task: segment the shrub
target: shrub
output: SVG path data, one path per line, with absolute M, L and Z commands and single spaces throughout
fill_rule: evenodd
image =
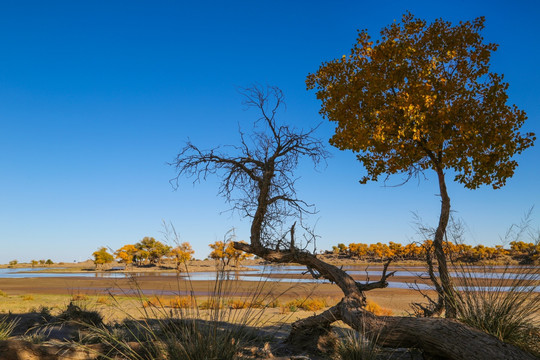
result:
M 58 317 L 61 321 L 69 321 L 79 323 L 85 325 L 99 326 L 103 323 L 103 319 L 99 312 L 89 310 L 81 306 L 76 305 L 72 302 L 70 302 L 67 307 Z
M 275 308 L 280 307 L 281 304 L 280 303 L 278 299 L 274 299 L 269 302 L 268 301 L 267 307 L 270 308 Z
M 107 296 L 99 296 L 96 300 L 97 303 L 100 304 L 105 305 L 109 305 L 111 302 L 111 298 Z
M 375 302 L 370 300 L 368 300 L 365 308 L 368 312 L 369 311 L 378 316 L 392 316 L 394 312 L 390 309 L 384 308 L 379 305 Z
M 169 300 L 169 306 L 173 308 L 178 308 L 187 309 L 196 306 L 196 303 L 193 297 L 179 296 L 177 296 L 172 299 Z
M 166 302 L 165 301 L 162 297 L 157 296 L 153 296 L 143 302 L 143 307 L 164 307 Z
M 88 295 L 84 294 L 81 294 L 80 293 L 72 295 L 71 301 L 73 302 L 82 301 L 88 301 L 89 299 Z
M 485 265 L 480 271 L 468 267 L 462 266 L 457 276 L 460 286 L 456 295 L 458 315 L 459 320 L 471 326 L 495 336 L 501 340 L 517 346 L 540 357 L 540 319 L 536 314 L 540 314 L 540 293 L 536 292 L 537 285 L 540 281 L 540 274 L 536 267 L 518 267 L 517 272 L 511 273 L 513 269 L 507 266 L 502 272 L 496 272 L 500 269 Z M 500 274 L 496 277 L 492 277 L 494 273 Z
M 320 299 L 314 298 L 316 299 L 296 299 L 287 303 L 285 307 L 290 309 L 290 311 L 295 311 L 299 309 L 307 311 L 315 311 L 320 310 L 328 306 L 326 300 Z
M 337 343 L 335 355 L 335 360 L 374 360 L 379 358 L 380 348 L 375 345 L 375 339 L 350 329 L 343 332 Z
M 230 299 L 227 303 L 230 309 L 243 309 L 252 307 L 250 302 L 246 300 L 241 300 L 235 299 L 237 300 Z
M 223 303 L 222 299 L 211 298 L 199 303 L 201 304 L 197 307 L 202 310 L 222 309 L 224 304 Z

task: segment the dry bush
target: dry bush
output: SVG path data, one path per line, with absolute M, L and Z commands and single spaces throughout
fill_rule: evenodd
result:
M 323 309 L 329 306 L 325 299 L 318 298 L 308 299 L 296 299 L 288 302 L 283 306 L 281 308 L 282 313 L 285 313 L 291 311 L 293 312 L 299 310 L 311 311 L 315 311 Z
M 228 303 L 229 308 L 234 309 L 242 309 L 249 308 L 253 307 L 250 305 L 252 305 L 249 301 L 245 300 L 233 299 L 235 300 L 229 300 Z
M 205 300 L 199 304 L 198 308 L 202 310 L 222 309 L 224 306 L 222 299 L 211 298 L 206 300 Z
M 196 302 L 194 298 L 193 297 L 183 296 L 175 296 L 175 297 L 171 299 L 168 301 L 168 305 L 173 308 L 181 309 L 185 309 L 192 308 L 196 306 Z
M 378 316 L 392 316 L 394 312 L 390 309 L 384 308 L 379 305 L 375 302 L 370 300 L 368 300 L 365 308 L 368 312 L 369 311 Z
M 72 302 L 83 301 L 88 301 L 89 299 L 88 295 L 79 293 L 77 294 L 72 295 L 71 300 Z
M 96 300 L 97 303 L 100 304 L 105 305 L 109 305 L 111 302 L 111 298 L 108 296 L 99 296 Z
M 143 302 L 142 304 L 144 308 L 151 307 L 165 307 L 166 302 L 165 299 L 159 296 L 153 296 L 148 299 L 144 301 Z

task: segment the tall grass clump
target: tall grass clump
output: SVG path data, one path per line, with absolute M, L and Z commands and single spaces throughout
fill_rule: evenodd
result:
M 101 325 L 103 322 L 103 318 L 99 312 L 95 310 L 89 310 L 85 302 L 78 302 L 70 301 L 65 310 L 58 315 L 58 319 L 62 322 L 68 322 L 77 323 L 82 325 L 97 326 Z
M 334 357 L 335 360 L 373 360 L 378 359 L 381 352 L 380 348 L 376 344 L 376 337 L 374 338 L 350 329 L 346 329 L 342 333 L 336 345 Z
M 502 341 L 515 345 L 540 357 L 540 273 L 538 267 L 513 267 L 507 266 L 501 269 L 493 266 L 474 267 L 462 265 L 456 275 L 458 287 L 456 299 L 458 315 L 458 319 L 464 323 L 495 336 Z
M 255 283 L 249 295 L 243 295 L 234 287 L 239 286 L 239 280 L 232 280 L 225 270 L 219 269 L 208 297 L 203 301 L 197 301 L 194 291 L 188 289 L 189 296 L 177 296 L 170 300 L 161 296 L 155 296 L 148 299 L 139 288 L 134 289 L 139 292 L 138 299 L 141 311 L 142 321 L 126 313 L 128 319 L 112 328 L 105 326 L 96 327 L 92 332 L 99 342 L 105 345 L 108 350 L 101 355 L 105 359 L 121 358 L 131 360 L 169 359 L 196 360 L 233 360 L 240 359 L 245 348 L 258 345 L 262 340 L 257 335 L 256 328 L 266 323 L 263 317 L 265 309 L 273 307 L 274 299 L 263 293 L 264 281 Z M 179 294 L 187 289 L 179 289 Z
M 18 322 L 18 319 L 10 320 L 7 315 L 2 317 L 0 317 L 0 340 L 5 340 L 9 338 L 14 330 Z

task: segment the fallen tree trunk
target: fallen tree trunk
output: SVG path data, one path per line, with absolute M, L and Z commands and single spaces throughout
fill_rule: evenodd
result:
M 316 270 L 319 276 L 324 277 L 340 286 L 345 296 L 338 304 L 320 314 L 296 321 L 293 325 L 288 341 L 300 343 L 308 337 L 312 340 L 330 329 L 331 324 L 340 320 L 376 342 L 378 346 L 397 348 L 418 348 L 431 358 L 459 360 L 507 360 L 511 359 L 522 360 L 534 360 L 536 357 L 514 346 L 503 342 L 493 336 L 451 319 L 422 317 L 377 316 L 364 309 L 365 303 L 364 291 L 388 286 L 386 280 L 392 273 L 386 275 L 386 266 L 380 281 L 365 284 L 356 282 L 350 275 L 333 265 L 323 262 L 310 253 L 299 251 L 276 251 L 261 247 L 256 249 L 245 243 L 234 243 L 236 249 L 252 253 L 266 260 L 279 263 L 295 262 Z
M 338 305 L 341 320 L 359 332 L 375 334 L 372 338 L 376 339 L 377 344 L 384 347 L 393 347 L 420 348 L 428 355 L 441 358 L 461 360 L 474 359 L 481 360 L 536 359 L 536 357 L 512 345 L 504 343 L 493 336 L 463 324 L 453 319 L 417 317 L 376 316 L 360 307 L 358 301 L 351 297 L 347 297 Z

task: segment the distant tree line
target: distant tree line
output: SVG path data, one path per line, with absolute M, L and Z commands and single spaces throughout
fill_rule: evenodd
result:
M 475 262 L 483 260 L 502 260 L 510 258 L 525 263 L 540 263 L 540 242 L 536 243 L 519 241 L 511 241 L 507 250 L 501 245 L 497 245 L 493 247 L 478 245 L 474 246 L 465 244 L 455 244 L 450 241 L 443 242 L 443 249 L 446 256 L 453 261 L 468 262 Z M 405 245 L 391 241 L 387 244 L 379 242 L 375 244 L 355 243 L 350 243 L 348 246 L 340 242 L 337 246 L 332 246 L 332 250 L 325 253 L 332 254 L 345 258 L 380 261 L 391 258 L 395 259 L 424 261 L 428 253 L 432 251 L 433 247 L 433 240 L 425 240 L 424 242 L 418 243 L 412 243 Z
M 30 263 L 32 267 L 35 267 L 39 265 L 43 266 L 46 265 L 51 265 L 55 263 L 50 259 L 46 259 L 48 260 L 40 259 L 42 260 L 31 260 Z M 19 261 L 15 259 L 8 262 L 9 266 L 11 266 L 11 267 L 16 265 L 19 264 Z
M 103 268 L 107 265 L 116 261 L 128 267 L 173 266 L 178 270 L 192 260 L 194 252 L 189 242 L 184 242 L 174 247 L 165 244 L 152 237 L 144 237 L 141 241 L 135 244 L 128 244 L 123 246 L 114 252 L 110 251 L 105 247 L 101 247 L 92 254 L 94 263 L 97 269 Z M 225 266 L 230 265 L 237 266 L 239 262 L 251 256 L 244 252 L 234 248 L 231 241 L 226 240 L 224 241 L 217 241 L 209 246 L 212 250 L 208 258 L 213 259 Z

